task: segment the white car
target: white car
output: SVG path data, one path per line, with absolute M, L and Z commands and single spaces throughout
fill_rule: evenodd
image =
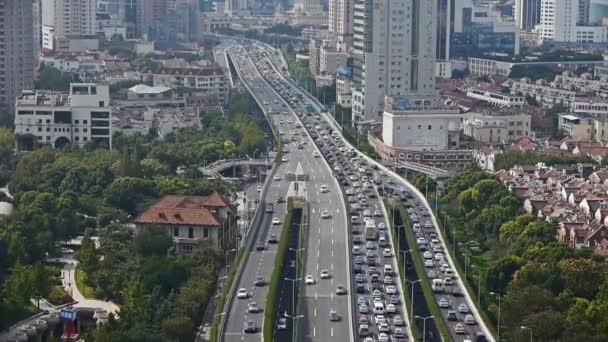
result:
M 431 259 L 427 259 L 426 261 L 425 259 L 425 267 L 430 268 L 434 267 L 434 264 L 432 260 Z
M 330 278 L 330 275 L 328 270 L 325 269 L 321 271 L 320 276 L 321 279 L 326 279 Z
M 323 184 L 322 186 L 321 184 L 320 191 L 322 193 L 327 193 L 328 191 L 328 189 L 327 185 Z
M 307 275 L 305 279 L 305 284 L 308 285 L 314 285 L 315 283 L 315 281 L 312 275 Z
M 240 299 L 247 299 L 249 296 L 246 289 L 244 288 L 240 288 L 237 293 L 237 298 Z
M 385 289 L 386 293 L 390 295 L 392 294 L 396 294 L 396 286 L 394 285 L 386 285 Z
M 313 156 L 314 158 L 318 158 L 320 157 L 320 153 L 316 151 L 313 152 Z
M 431 252 L 427 251 L 426 250 L 423 254 L 424 259 L 431 259 L 433 258 L 433 254 Z
M 280 181 L 281 179 L 282 178 L 278 175 L 276 175 L 273 177 L 274 181 Z
M 389 303 L 386 308 L 387 313 L 395 313 L 397 312 L 396 307 L 394 304 L 390 303 Z
M 378 338 L 378 342 L 389 342 L 389 338 L 387 334 L 383 332 L 381 332 L 380 334 L 379 332 Z
M 382 216 L 382 212 L 379 210 L 374 210 L 373 216 L 374 215 L 376 217 L 380 217 Z
M 385 248 L 383 251 L 383 256 L 386 257 L 392 257 L 392 252 L 390 248 Z
M 283 162 L 287 162 L 288 160 L 288 158 L 284 156 L 285 157 L 282 157 L 281 161 Z
M 331 216 L 331 215 L 328 210 L 323 210 L 321 216 L 321 218 L 326 219 L 326 218 L 330 218 Z
M 280 223 L 280 219 L 278 217 L 274 217 L 272 223 L 274 225 L 279 225 Z
M 262 188 L 262 186 L 260 185 L 257 186 L 257 191 L 260 192 L 261 192 Z

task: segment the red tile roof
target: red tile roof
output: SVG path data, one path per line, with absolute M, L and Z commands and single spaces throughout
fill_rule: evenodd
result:
M 221 222 L 216 212 L 217 208 L 223 208 L 228 206 L 228 202 L 223 196 L 216 192 L 207 197 L 199 196 L 165 196 L 138 216 L 134 223 L 141 224 L 187 225 L 202 226 L 220 226 Z

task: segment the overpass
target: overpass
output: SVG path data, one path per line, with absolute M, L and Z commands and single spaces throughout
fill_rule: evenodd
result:
M 252 167 L 263 167 L 268 168 L 272 166 L 272 163 L 270 159 L 253 159 L 242 158 L 238 159 L 229 159 L 219 160 L 204 167 L 198 168 L 204 175 L 219 179 L 226 178 L 220 173 L 236 167 L 241 167 L 245 166 Z

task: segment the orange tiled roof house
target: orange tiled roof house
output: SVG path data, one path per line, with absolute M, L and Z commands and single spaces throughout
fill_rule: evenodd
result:
M 139 215 L 135 220 L 136 234 L 147 228 L 154 226 L 163 227 L 172 239 L 177 252 L 190 252 L 197 248 L 212 247 L 226 250 L 235 247 L 237 237 L 235 211 L 229 201 L 216 191 L 208 196 L 191 196 L 171 195 L 165 196 Z

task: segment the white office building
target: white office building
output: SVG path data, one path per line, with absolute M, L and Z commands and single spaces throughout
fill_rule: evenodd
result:
M 542 0 L 541 5 L 541 16 L 539 28 L 539 36 L 542 41 L 549 41 L 573 43 L 603 43 L 608 42 L 608 29 L 603 26 L 589 26 L 589 0 Z
M 71 83 L 69 93 L 64 93 L 48 90 L 24 90 L 17 98 L 15 108 L 15 125 L 16 147 L 18 151 L 29 150 L 42 146 L 49 145 L 58 148 L 71 144 L 81 146 L 91 142 L 95 142 L 103 146 L 111 147 L 111 115 L 109 89 L 108 85 L 88 83 Z
M 354 34 L 353 97 L 352 104 L 353 121 L 360 124 L 380 121 L 380 115 L 384 109 L 384 96 L 404 96 L 408 94 L 415 94 L 421 96 L 433 96 L 435 92 L 435 47 L 437 3 L 433 1 L 419 2 L 420 7 L 412 7 L 409 0 L 379 0 L 374 2 L 356 0 L 354 6 Z

